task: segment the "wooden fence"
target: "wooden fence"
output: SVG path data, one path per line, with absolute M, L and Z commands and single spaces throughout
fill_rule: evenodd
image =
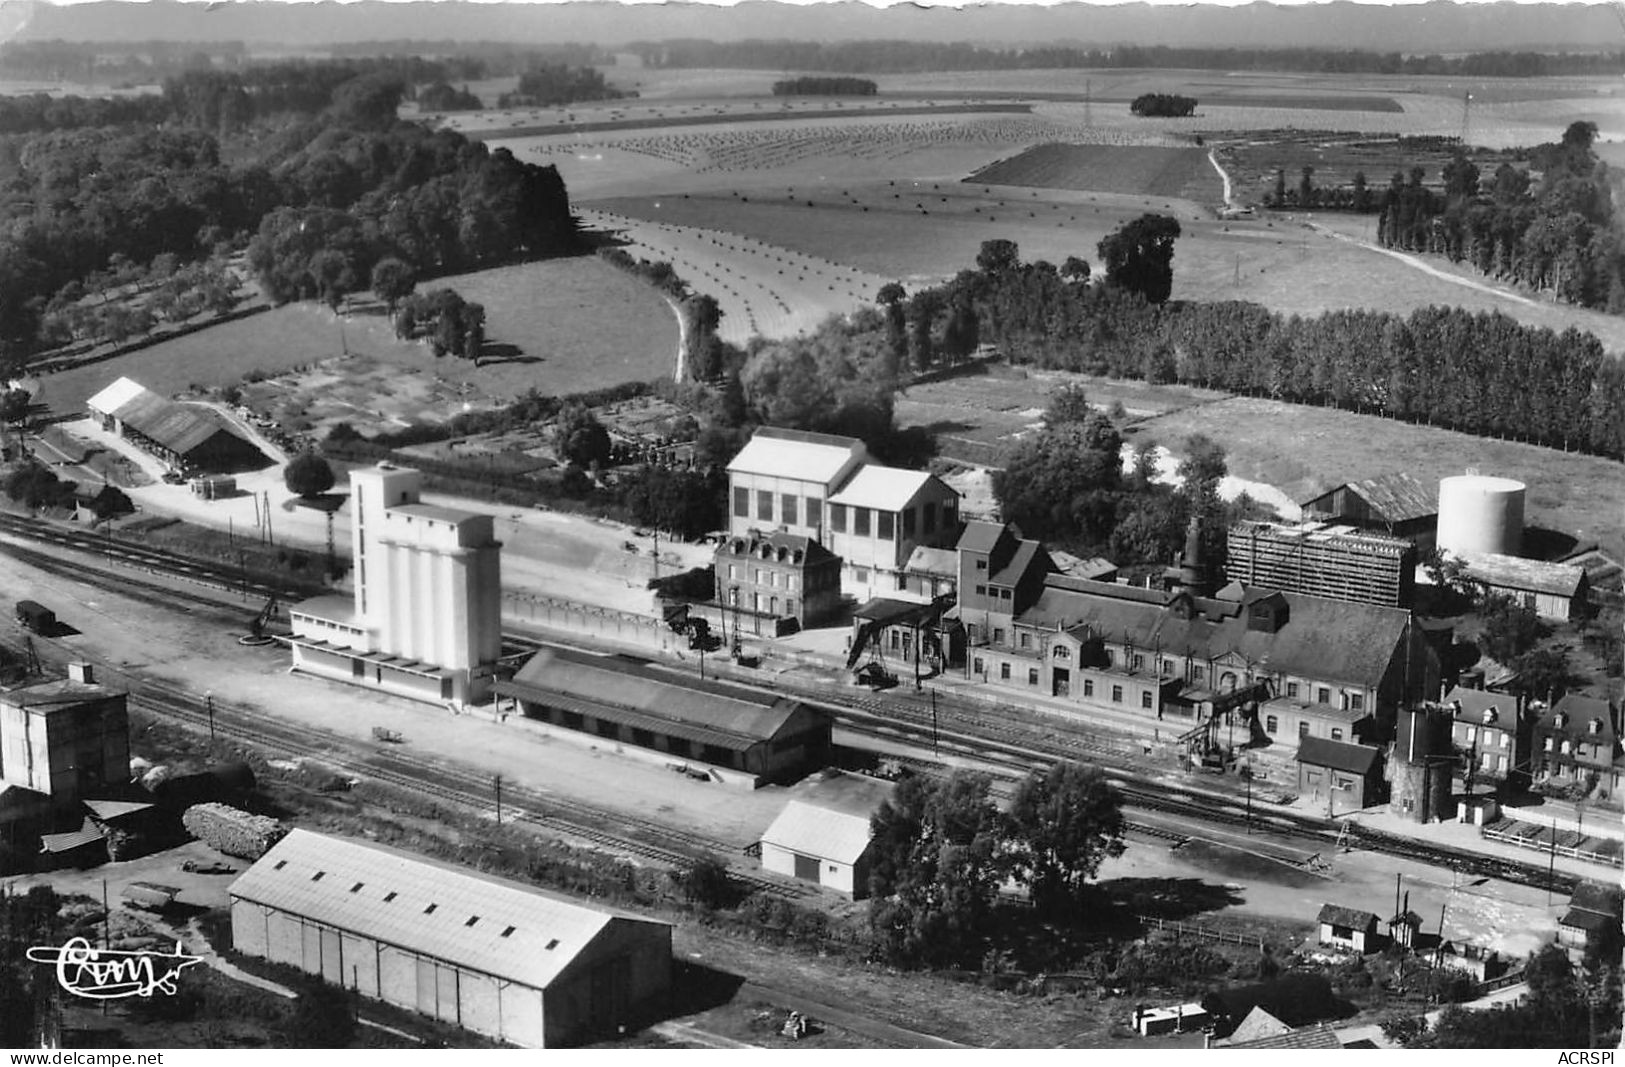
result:
M 1149 929 L 1172 932 L 1177 938 L 1186 936 L 1232 944 L 1256 946 L 1262 951 L 1264 944 L 1263 937 L 1243 934 L 1220 927 L 1186 923 L 1154 916 L 1136 915 L 1137 920 Z

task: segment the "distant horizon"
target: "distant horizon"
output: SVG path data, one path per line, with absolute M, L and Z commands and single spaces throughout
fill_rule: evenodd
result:
M 1434 5 L 1481 6 L 1497 4 L 1552 5 L 1575 7 L 1610 7 L 1609 0 L 885 0 L 881 3 L 874 0 L 0 0 L 0 8 L 28 3 L 57 7 L 110 2 L 147 5 L 182 4 L 218 6 L 273 3 L 294 6 L 326 5 L 347 6 L 370 2 L 393 3 L 471 3 L 488 6 L 589 3 L 607 6 L 649 6 L 690 5 L 732 7 L 744 3 L 770 2 L 801 6 L 812 6 L 854 3 L 879 10 L 901 7 L 958 9 L 1007 6 L 1050 7 L 1070 5 L 1117 7 L 1134 5 L 1204 7 L 1287 6 L 1327 6 L 1340 3 L 1366 7 L 1417 7 Z

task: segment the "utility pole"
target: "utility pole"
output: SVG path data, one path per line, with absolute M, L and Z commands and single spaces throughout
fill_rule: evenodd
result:
M 502 822 L 501 793 L 502 781 L 502 775 L 498 773 L 494 775 L 493 782 L 495 794 L 496 812 L 496 822 L 499 827 Z
M 206 691 L 205 697 L 209 728 L 210 739 L 212 744 L 216 739 L 214 708 L 212 691 Z
M 934 688 L 929 691 L 932 715 L 933 749 L 934 754 L 940 754 L 939 743 L 938 718 L 936 693 Z
M 1557 849 L 1557 829 L 1554 817 L 1551 826 L 1551 845 L 1549 859 L 1548 882 L 1548 907 L 1552 902 L 1552 894 L 1555 877 L 1555 860 Z
M 1252 806 L 1251 801 L 1252 761 L 1250 749 L 1247 753 L 1247 762 L 1245 770 L 1246 786 L 1246 819 L 1245 824 L 1246 832 L 1249 836 L 1251 832 Z

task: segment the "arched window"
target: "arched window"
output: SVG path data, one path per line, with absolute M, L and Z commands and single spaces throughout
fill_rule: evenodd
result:
M 1220 677 L 1220 686 L 1221 690 L 1232 691 L 1236 688 L 1238 679 L 1235 673 L 1227 671 Z

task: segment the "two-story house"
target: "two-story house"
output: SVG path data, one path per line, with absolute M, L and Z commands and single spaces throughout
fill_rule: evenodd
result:
M 1595 783 L 1599 799 L 1612 798 L 1617 805 L 1619 797 L 1619 742 L 1613 710 L 1607 700 L 1568 693 L 1552 707 L 1541 709 L 1532 724 L 1531 770 L 1536 779 L 1560 785 Z
M 1464 781 L 1469 773 L 1475 783 L 1492 785 L 1503 791 L 1518 791 L 1527 786 L 1530 776 L 1531 716 L 1525 713 L 1520 698 L 1509 694 L 1455 686 L 1446 695 L 1443 702 L 1453 709 L 1452 743 L 1463 759 L 1462 774 Z
M 737 616 L 742 613 L 767 619 L 792 619 L 800 627 L 813 626 L 840 611 L 840 559 L 809 537 L 779 531 L 748 536 L 729 536 L 719 545 L 712 560 L 723 605 Z

